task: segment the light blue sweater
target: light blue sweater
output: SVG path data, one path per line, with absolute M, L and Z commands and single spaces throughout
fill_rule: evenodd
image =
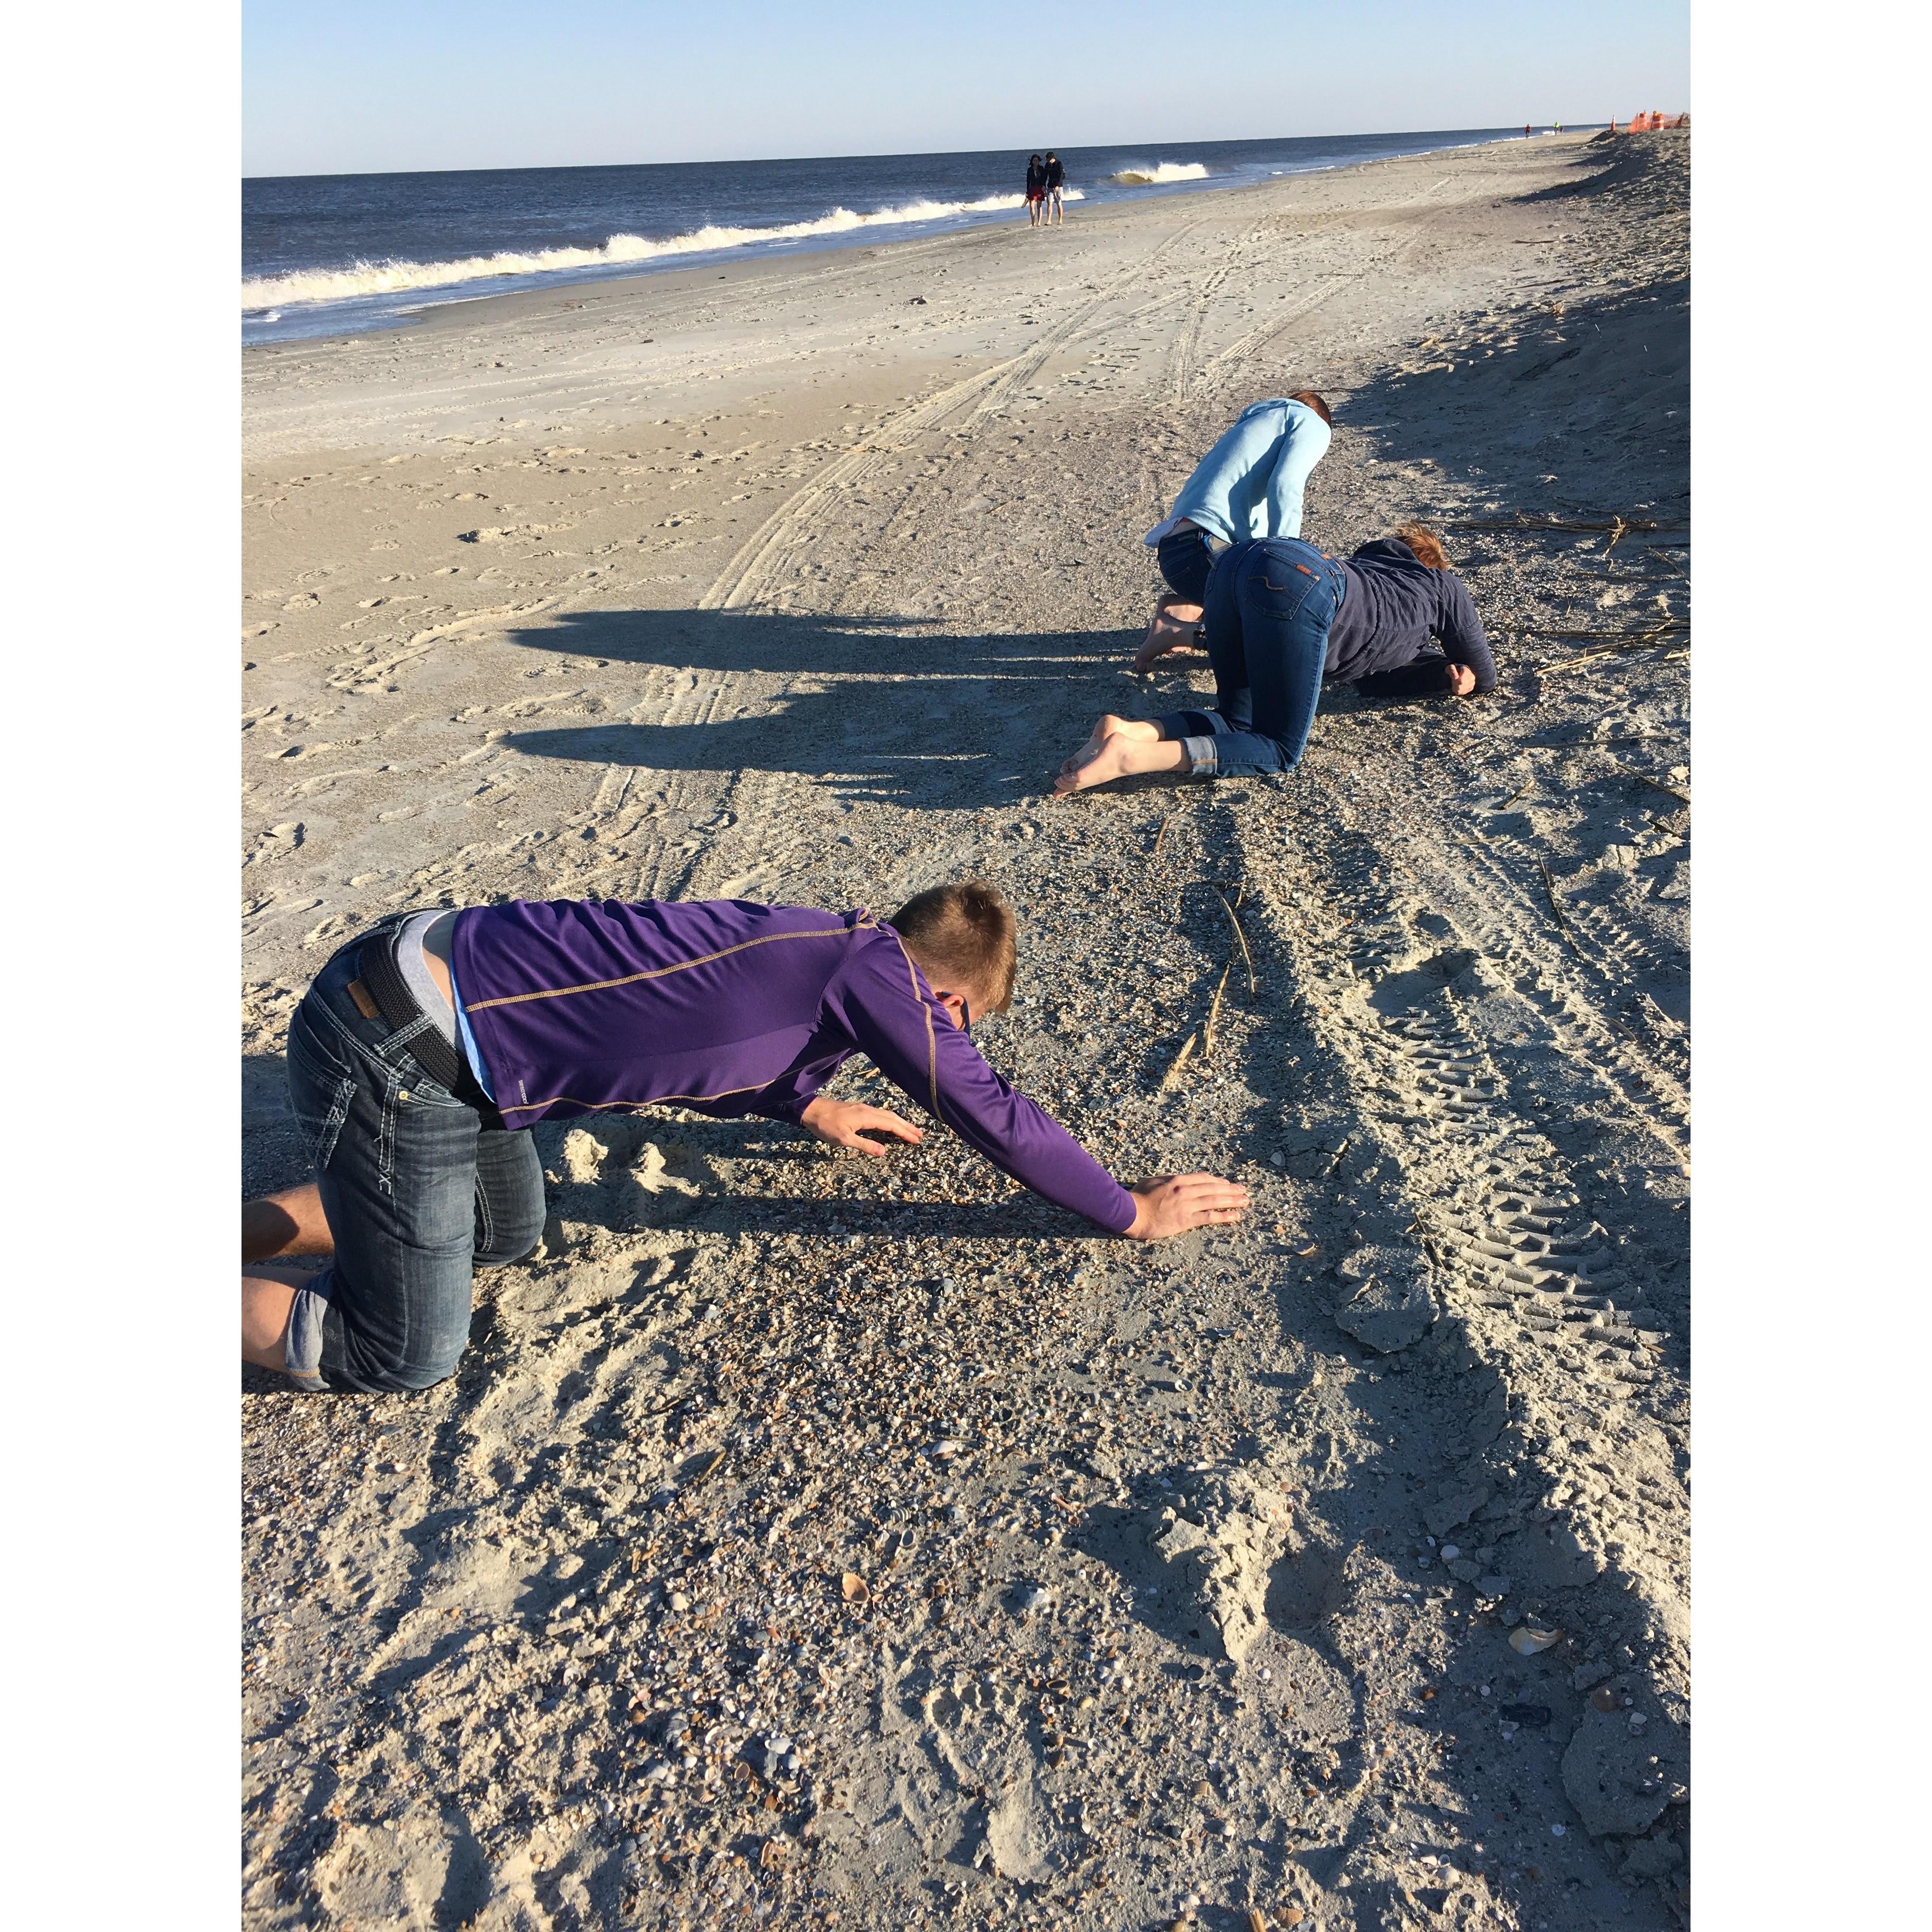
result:
M 1266 537 L 1300 537 L 1305 483 L 1330 442 L 1330 429 L 1311 407 L 1291 399 L 1259 400 L 1245 410 L 1202 460 L 1176 498 L 1169 518 L 1149 532 L 1143 542 L 1150 548 L 1184 520 L 1226 542 Z

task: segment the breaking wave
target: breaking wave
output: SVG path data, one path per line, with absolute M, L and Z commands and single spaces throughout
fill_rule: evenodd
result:
M 1111 178 L 1116 183 L 1124 185 L 1157 184 L 1207 178 L 1210 170 L 1203 164 L 1165 162 L 1147 166 L 1137 166 L 1118 172 Z
M 862 214 L 839 207 L 814 220 L 764 228 L 710 225 L 687 233 L 662 238 L 616 233 L 598 248 L 560 247 L 527 251 L 507 251 L 434 262 L 397 260 L 361 261 L 341 268 L 300 270 L 242 282 L 242 310 L 257 321 L 268 319 L 258 312 L 295 303 L 326 302 L 552 272 L 614 267 L 674 256 L 830 235 L 875 226 L 915 224 L 1024 208 L 1024 196 L 1015 194 L 960 202 L 922 200 Z M 1078 190 L 1068 189 L 1065 198 L 1071 202 L 1083 198 Z

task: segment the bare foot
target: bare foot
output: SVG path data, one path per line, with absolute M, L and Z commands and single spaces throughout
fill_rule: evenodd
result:
M 1196 634 L 1201 614 L 1198 606 L 1166 603 L 1157 610 L 1132 663 L 1136 674 L 1144 674 L 1162 657 L 1174 652 L 1194 652 L 1204 650 Z
M 1099 719 L 1087 743 L 1063 765 L 1053 786 L 1053 795 L 1064 796 L 1123 777 L 1161 770 L 1180 769 L 1185 763 L 1185 752 L 1179 744 L 1161 740 L 1158 726 L 1150 721 L 1121 718 L 1109 714 Z
M 1107 713 L 1098 719 L 1084 745 L 1063 763 L 1059 772 L 1063 778 L 1071 776 L 1096 757 L 1108 737 L 1159 739 L 1159 727 L 1148 721 L 1124 718 Z
M 1109 736 L 1096 744 L 1090 742 L 1064 765 L 1053 785 L 1054 796 L 1065 796 L 1127 775 L 1129 749 L 1132 741 L 1118 736 Z

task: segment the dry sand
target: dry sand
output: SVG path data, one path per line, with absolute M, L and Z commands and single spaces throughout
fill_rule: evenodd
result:
M 301 1177 L 280 1088 L 286 1016 L 334 941 L 387 909 L 515 896 L 724 896 L 876 908 L 971 868 L 1022 908 L 1023 998 L 986 1049 L 1123 1172 L 1207 1166 L 1255 1188 L 1252 1221 L 1149 1250 L 1106 1240 L 1020 1192 L 942 1131 L 885 1164 L 841 1156 L 774 1126 L 668 1116 L 544 1132 L 554 1215 L 538 1258 L 479 1281 L 472 1349 L 458 1378 L 418 1398 L 308 1398 L 246 1374 L 245 1922 L 250 1926 L 964 1926 L 1666 1927 L 1683 1913 L 1687 1791 L 1688 136 L 1507 144 L 941 238 L 444 308 L 416 329 L 247 356 L 246 1081 L 250 1190 Z M 1334 692 L 1289 782 L 1142 783 L 1046 805 L 1046 777 L 1102 709 L 1164 709 L 1205 674 L 1127 674 L 1154 579 L 1138 537 L 1240 406 L 1309 383 L 1336 406 L 1336 440 L 1310 488 L 1307 534 L 1342 550 L 1418 514 L 1443 526 L 1496 641 L 1502 682 L 1486 700 L 1380 706 Z

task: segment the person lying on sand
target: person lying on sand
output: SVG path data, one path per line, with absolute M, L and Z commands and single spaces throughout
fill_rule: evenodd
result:
M 926 1111 L 1016 1180 L 1114 1234 L 1150 1240 L 1242 1217 L 1246 1190 L 1199 1172 L 1122 1186 L 1063 1128 L 991 1069 L 969 1040 L 971 1018 L 1008 1008 L 1016 977 L 1015 918 L 995 888 L 971 880 L 920 893 L 890 919 L 740 902 L 524 902 L 394 917 L 339 950 L 322 970 L 291 1021 L 287 1056 L 291 1099 L 317 1171 L 314 1183 L 245 1204 L 243 1220 L 243 1358 L 310 1388 L 380 1391 L 425 1389 L 452 1375 L 468 1340 L 472 1268 L 508 1264 L 536 1247 L 546 1218 L 542 1163 L 529 1129 L 538 1121 L 671 1104 L 724 1118 L 754 1115 L 796 1124 L 833 1144 L 883 1156 L 877 1135 L 916 1145 L 922 1130 L 889 1109 L 830 1099 L 819 1091 L 846 1058 L 860 1052 Z M 317 1273 L 255 1265 L 275 1256 L 328 1256 Z
M 1208 578 L 1217 555 L 1229 544 L 1250 538 L 1300 537 L 1306 479 L 1330 445 L 1332 416 L 1324 399 L 1310 390 L 1250 404 L 1202 459 L 1175 499 L 1171 514 L 1144 537 L 1170 590 L 1159 601 L 1146 645 L 1185 640 L 1201 622 Z
M 1493 688 L 1496 670 L 1471 596 L 1431 531 L 1412 524 L 1339 561 L 1300 540 L 1267 539 L 1232 544 L 1214 562 L 1200 635 L 1216 680 L 1216 710 L 1179 711 L 1151 721 L 1102 716 L 1085 744 L 1063 764 L 1052 790 L 1061 796 L 1131 775 L 1168 770 L 1205 778 L 1291 772 L 1300 760 L 1312 727 L 1323 681 L 1356 683 L 1375 696 L 1472 696 Z M 1184 634 L 1144 644 L 1135 662 L 1137 671 L 1188 643 Z

